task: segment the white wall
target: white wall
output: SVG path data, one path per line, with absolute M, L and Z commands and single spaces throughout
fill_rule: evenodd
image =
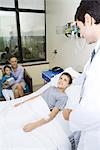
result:
M 28 72 L 32 78 L 33 82 L 33 87 L 37 85 L 40 85 L 44 83 L 44 80 L 42 78 L 42 72 L 48 70 L 49 68 L 49 64 L 41 64 L 43 65 L 39 65 L 29 66 L 25 67 Z
M 46 10 L 47 29 L 47 41 L 48 59 L 51 67 L 56 66 L 61 66 L 65 68 L 69 66 L 71 66 L 78 71 L 82 71 L 83 67 L 87 60 L 89 56 L 92 49 L 93 49 L 93 45 L 87 45 L 85 41 L 81 39 L 71 39 L 67 38 L 64 34 L 57 34 L 56 32 L 57 26 L 62 27 L 68 22 L 70 22 L 74 21 L 74 15 L 77 7 L 81 0 L 46 0 L 47 2 L 47 7 L 46 5 L 47 11 Z M 56 49 L 58 50 L 58 54 L 54 54 L 54 50 Z

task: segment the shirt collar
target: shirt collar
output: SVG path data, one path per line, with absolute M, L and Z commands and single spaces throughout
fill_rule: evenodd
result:
M 98 39 L 96 43 L 95 49 L 95 53 L 97 53 L 100 48 L 100 39 Z

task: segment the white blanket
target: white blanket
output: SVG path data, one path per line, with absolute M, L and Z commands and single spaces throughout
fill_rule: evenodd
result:
M 60 119 L 55 119 L 47 124 L 44 125 L 36 129 L 31 132 L 27 133 L 25 133 L 22 129 L 24 125 L 30 122 L 35 121 L 41 118 L 46 117 L 50 112 L 48 107 L 44 100 L 43 101 L 42 97 L 39 97 L 34 100 L 34 101 L 26 103 L 18 107 L 14 108 L 13 109 L 13 105 L 9 103 L 2 103 L 1 106 L 2 106 L 0 109 L 0 149 L 3 150 L 70 150 L 70 144 L 68 140 L 67 136 L 60 124 L 58 120 Z

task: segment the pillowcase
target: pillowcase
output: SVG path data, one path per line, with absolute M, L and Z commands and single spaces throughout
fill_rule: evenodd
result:
M 57 88 L 57 83 L 61 74 L 64 72 L 66 72 L 70 74 L 72 76 L 73 80 L 77 78 L 80 74 L 81 73 L 79 73 L 72 68 L 70 67 L 68 68 L 67 68 L 62 72 L 56 75 L 52 78 L 51 79 L 51 84 L 52 86 L 56 86 Z
M 68 87 L 65 91 L 68 97 L 68 99 L 67 103 L 65 107 L 67 109 L 72 109 L 73 110 L 78 106 L 80 98 L 81 85 L 76 85 L 72 84 L 72 85 Z

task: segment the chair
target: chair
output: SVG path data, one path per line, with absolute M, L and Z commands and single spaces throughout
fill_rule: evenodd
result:
M 24 71 L 24 79 L 26 83 L 24 90 L 25 95 L 27 95 L 33 92 L 33 89 L 32 78 L 26 70 L 25 68 Z M 0 81 L 0 101 L 4 101 L 5 100 L 3 96 L 1 90 L 2 92 L 1 79 Z
M 26 70 L 25 68 L 24 70 L 24 79 L 26 83 L 26 85 L 24 91 L 25 95 L 27 95 L 33 92 L 33 87 L 32 78 Z

